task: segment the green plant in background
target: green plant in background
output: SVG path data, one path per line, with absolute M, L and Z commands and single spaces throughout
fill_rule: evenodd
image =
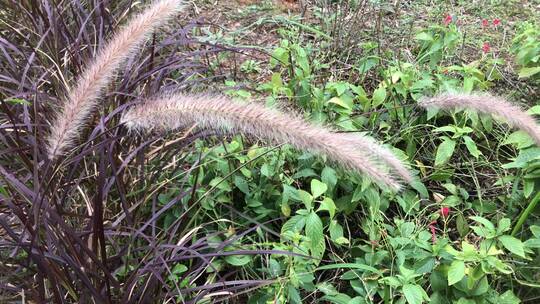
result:
M 529 78 L 538 79 L 538 75 L 540 72 L 540 27 L 537 23 L 529 22 L 523 22 L 519 27 L 515 37 L 513 38 L 511 51 L 515 54 L 515 61 L 519 69 L 518 73 L 520 78 Z

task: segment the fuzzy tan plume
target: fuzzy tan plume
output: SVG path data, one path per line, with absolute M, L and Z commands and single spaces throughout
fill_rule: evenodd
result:
M 509 124 L 525 132 L 534 139 L 537 145 L 540 145 L 540 128 L 534 117 L 528 114 L 518 106 L 511 103 L 500 97 L 484 94 L 443 94 L 438 96 L 426 99 L 418 104 L 425 108 L 434 107 L 444 109 L 463 109 L 461 108 L 471 109 L 481 113 L 492 114 L 501 117 Z
M 377 160 L 387 161 L 392 158 L 391 167 L 399 167 L 398 174 L 406 172 L 404 179 L 410 180 L 410 176 L 407 170 L 392 153 L 369 138 L 360 135 L 354 136 L 335 133 L 326 128 L 313 125 L 301 119 L 255 103 L 245 104 L 233 101 L 223 96 L 175 94 L 148 100 L 124 113 L 121 121 L 131 130 L 156 130 L 165 131 L 185 128 L 195 125 L 199 128 L 217 130 L 227 134 L 239 134 L 253 136 L 275 143 L 287 143 L 298 149 L 310 151 L 325 155 L 335 162 L 340 164 L 347 168 L 358 170 L 366 174 L 376 181 L 385 184 L 395 190 L 399 190 L 400 185 L 396 178 L 377 165 Z
M 153 31 L 167 22 L 177 13 L 181 10 L 183 1 L 179 0 L 158 0 L 132 19 L 118 32 L 112 38 L 98 53 L 94 59 L 86 68 L 78 79 L 75 87 L 70 90 L 62 105 L 61 110 L 51 125 L 51 131 L 47 139 L 48 147 L 48 154 L 51 159 L 63 154 L 74 143 L 86 121 L 96 106 L 101 92 L 110 82 L 119 66 L 141 46 L 146 39 Z

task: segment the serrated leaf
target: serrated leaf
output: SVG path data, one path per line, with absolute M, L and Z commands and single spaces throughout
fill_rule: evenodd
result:
M 454 260 L 451 264 L 448 270 L 448 285 L 452 285 L 462 280 L 462 279 L 465 275 L 465 265 L 463 261 L 459 260 Z
M 521 257 L 525 258 L 525 254 L 524 247 L 523 243 L 518 239 L 514 237 L 507 235 L 503 235 L 498 238 L 498 239 L 505 248 L 511 252 Z
M 323 227 L 322 221 L 316 213 L 312 211 L 306 218 L 306 224 L 305 229 L 306 235 L 311 241 L 311 250 L 313 255 L 318 256 L 322 255 L 324 252 L 325 244 L 324 240 Z

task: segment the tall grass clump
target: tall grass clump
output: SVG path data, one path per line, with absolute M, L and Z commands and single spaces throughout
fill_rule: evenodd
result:
M 131 130 L 172 130 L 184 128 L 194 125 L 201 129 L 209 129 L 219 131 L 225 134 L 243 134 L 263 139 L 275 143 L 288 143 L 298 149 L 316 152 L 327 156 L 336 162 L 348 168 L 358 170 L 366 174 L 375 180 L 388 186 L 395 190 L 399 189 L 400 185 L 395 176 L 388 173 L 376 163 L 378 159 L 389 163 L 400 177 L 407 181 L 412 180 L 407 170 L 395 156 L 373 140 L 363 136 L 356 136 L 337 134 L 326 128 L 314 125 L 296 117 L 282 113 L 276 110 L 267 108 L 256 103 L 241 104 L 225 97 L 202 94 L 196 95 L 174 94 L 147 100 L 133 108 L 123 115 L 122 122 Z
M 112 37 L 110 41 L 102 47 L 98 54 L 82 73 L 74 86 L 62 103 L 61 110 L 51 125 L 51 130 L 48 140 L 48 153 L 50 158 L 54 158 L 62 154 L 73 144 L 85 122 L 96 106 L 100 93 L 107 85 L 122 62 L 135 52 L 152 32 L 167 22 L 181 10 L 181 0 L 159 0 L 150 5 L 145 11 L 131 19 L 129 23 Z

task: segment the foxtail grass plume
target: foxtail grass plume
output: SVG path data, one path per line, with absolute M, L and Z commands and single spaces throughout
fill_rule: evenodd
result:
M 152 130 L 165 131 L 185 128 L 195 125 L 200 129 L 211 129 L 230 135 L 242 134 L 259 138 L 274 143 L 287 143 L 298 149 L 310 151 L 325 155 L 335 162 L 347 168 L 358 170 L 366 174 L 376 181 L 384 184 L 396 191 L 400 189 L 400 184 L 395 177 L 379 166 L 377 162 L 377 155 L 372 151 L 385 151 L 386 149 L 364 136 L 354 136 L 334 133 L 329 129 L 311 124 L 301 119 L 255 103 L 242 104 L 223 96 L 173 94 L 148 100 L 124 113 L 122 121 L 128 129 L 147 131 Z M 380 158 L 384 160 L 392 157 L 389 151 Z M 395 161 L 391 164 L 397 167 L 398 160 L 394 157 Z M 407 171 L 401 164 L 400 172 Z
M 418 104 L 426 108 L 434 107 L 444 109 L 471 109 L 481 113 L 496 115 L 504 119 L 508 124 L 525 132 L 534 139 L 537 145 L 540 145 L 540 128 L 534 117 L 528 114 L 518 106 L 511 103 L 500 97 L 484 94 L 444 94 L 423 100 Z
M 69 147 L 73 145 L 86 121 L 96 106 L 101 92 L 110 82 L 119 66 L 138 49 L 152 32 L 167 22 L 181 10 L 183 1 L 179 0 L 158 0 L 132 19 L 118 32 L 113 36 L 111 40 L 100 49 L 97 55 L 81 74 L 75 85 L 68 93 L 57 116 L 51 124 L 51 131 L 47 139 L 48 147 L 48 154 L 51 159 L 63 154 Z

